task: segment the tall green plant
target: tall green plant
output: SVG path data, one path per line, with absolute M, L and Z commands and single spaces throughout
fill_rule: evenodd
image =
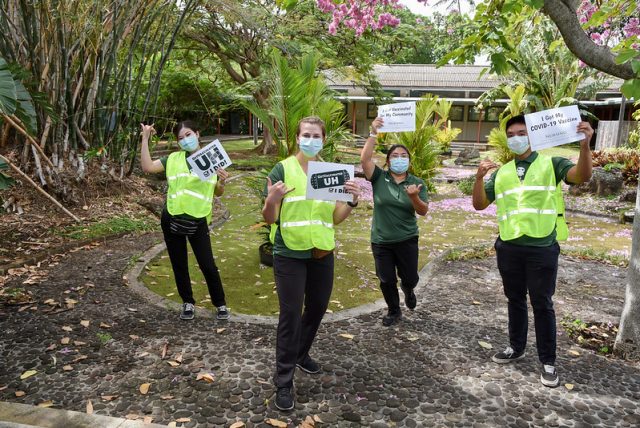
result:
M 334 160 L 337 142 L 348 142 L 353 137 L 343 125 L 345 118 L 343 107 L 340 102 L 334 99 L 335 94 L 326 84 L 323 76 L 318 73 L 318 55 L 305 54 L 295 66 L 291 66 L 286 58 L 277 51 L 273 51 L 271 57 L 271 69 L 268 73 L 267 82 L 269 90 L 269 97 L 264 108 L 253 100 L 243 100 L 242 104 L 250 111 L 257 116 L 268 129 L 278 149 L 278 154 L 281 159 L 296 153 L 297 149 L 296 134 L 299 121 L 303 118 L 309 116 L 318 116 L 325 122 L 326 130 L 326 141 L 321 156 L 326 160 Z
M 451 103 L 436 96 L 427 94 L 416 105 L 416 131 L 386 134 L 386 142 L 390 144 L 403 144 L 408 148 L 411 155 L 411 163 L 412 173 L 424 180 L 430 192 L 435 192 L 435 187 L 432 181 L 440 164 L 439 154 L 443 151 L 443 145 L 439 140 L 446 134 L 452 139 L 461 131 L 456 128 L 447 128 L 449 111 L 451 107 Z M 439 116 L 434 120 L 434 113 Z

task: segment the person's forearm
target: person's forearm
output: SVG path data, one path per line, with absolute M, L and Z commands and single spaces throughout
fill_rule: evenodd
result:
M 224 194 L 225 184 L 225 183 L 218 180 L 215 187 L 214 192 L 215 196 L 221 196 Z
M 484 186 L 484 182 L 483 178 L 476 177 L 473 189 L 472 200 L 473 205 L 474 209 L 479 210 L 484 210 L 489 204 L 488 198 L 487 198 Z
M 411 201 L 414 209 L 417 214 L 423 216 L 427 214 L 428 210 L 428 203 L 423 201 L 419 196 L 415 196 L 410 198 Z
M 576 167 L 577 171 L 577 176 L 576 178 L 578 182 L 576 184 L 582 183 L 590 180 L 592 173 L 592 154 L 590 149 L 587 144 L 581 144 L 580 152 L 578 160 Z
M 153 162 L 150 153 L 148 143 L 148 137 L 143 136 L 141 146 L 141 166 L 144 172 L 148 172 L 151 170 Z
M 265 200 L 265 204 L 262 210 L 262 214 L 264 219 L 267 224 L 272 224 L 276 222 L 278 215 L 279 207 L 280 203 L 276 203 L 267 196 Z
M 338 225 L 347 218 L 353 209 L 354 208 L 345 203 L 337 203 L 333 215 L 333 219 L 334 225 Z

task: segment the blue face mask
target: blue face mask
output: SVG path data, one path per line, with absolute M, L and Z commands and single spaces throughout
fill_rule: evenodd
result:
M 509 149 L 517 155 L 521 155 L 525 153 L 529 147 L 529 141 L 528 136 L 524 135 L 525 136 L 512 136 L 507 139 L 507 145 Z
M 409 164 L 409 158 L 401 157 L 395 157 L 390 159 L 390 170 L 394 173 L 398 174 L 402 174 L 406 172 L 408 170 Z
M 308 138 L 301 137 L 299 140 L 299 145 L 300 149 L 306 157 L 311 158 L 316 156 L 322 149 L 323 141 L 321 138 Z
M 181 149 L 186 150 L 184 151 L 192 152 L 197 149 L 198 145 L 199 145 L 198 140 L 195 134 L 192 134 L 186 137 L 185 137 L 178 142 Z

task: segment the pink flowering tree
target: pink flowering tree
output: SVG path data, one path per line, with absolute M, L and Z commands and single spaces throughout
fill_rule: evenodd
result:
M 535 25 L 538 14 L 547 14 L 558 28 L 565 43 L 572 53 L 587 65 L 611 75 L 626 80 L 621 89 L 626 96 L 640 99 L 640 4 L 638 0 L 518 0 L 506 2 L 502 0 L 487 0 L 476 5 L 474 22 L 478 31 L 442 60 L 441 65 L 453 60 L 458 63 L 472 62 L 475 56 L 492 47 L 491 59 L 493 71 L 503 72 L 508 56 L 519 43 L 523 26 Z M 399 20 L 392 12 L 401 7 L 399 0 L 316 0 L 319 9 L 333 15 L 328 30 L 333 35 L 342 27 L 353 29 L 358 36 L 369 30 L 374 31 L 385 27 L 399 25 Z M 418 0 L 427 5 L 435 5 L 440 0 Z M 280 0 L 289 4 L 295 4 L 297 0 Z

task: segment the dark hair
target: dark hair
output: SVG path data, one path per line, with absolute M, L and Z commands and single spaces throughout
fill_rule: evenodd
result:
M 179 122 L 173 127 L 173 132 L 177 140 L 179 139 L 179 135 L 180 131 L 184 128 L 188 128 L 195 132 L 199 132 L 200 128 L 199 127 L 194 121 L 190 120 L 187 120 Z
M 526 125 L 524 115 L 516 115 L 518 116 L 511 117 L 506 123 L 505 131 L 506 130 L 513 125 L 516 124 L 522 124 Z
M 386 164 L 389 164 L 390 157 L 393 151 L 397 149 L 397 148 L 401 148 L 405 150 L 407 153 L 409 157 L 409 161 L 411 161 L 411 155 L 409 150 L 405 145 L 401 144 L 394 144 L 388 149 L 386 159 Z
M 325 125 L 324 121 L 320 118 L 316 116 L 309 116 L 300 120 L 297 127 L 296 136 L 299 136 L 301 131 L 301 126 L 304 122 L 305 123 L 313 125 L 318 125 L 321 129 L 323 138 L 326 137 L 326 132 Z

